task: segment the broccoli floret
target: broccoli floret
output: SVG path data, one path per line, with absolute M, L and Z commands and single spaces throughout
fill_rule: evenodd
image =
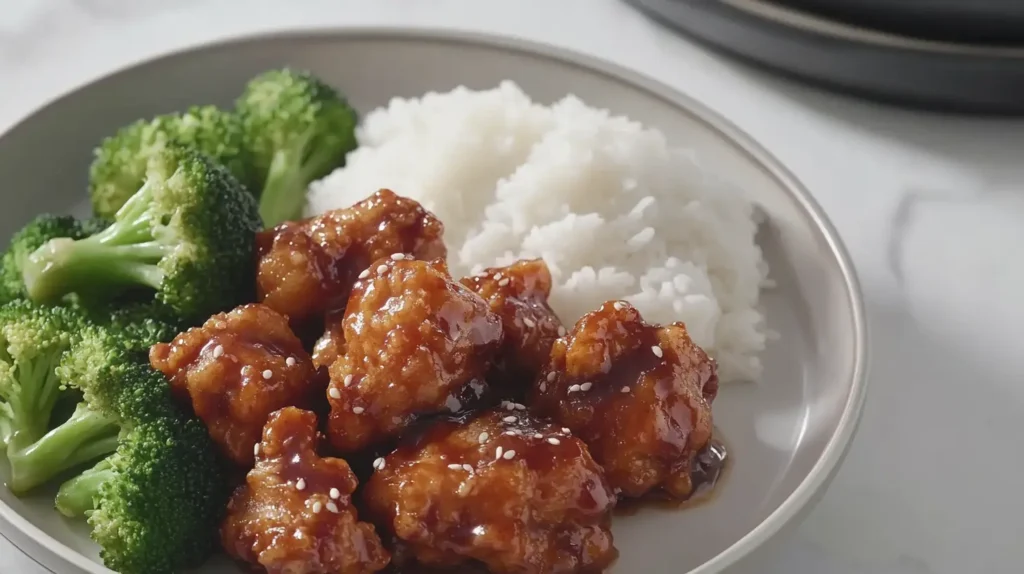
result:
M 146 182 L 117 213 L 112 224 L 101 232 L 80 240 L 63 238 L 51 240 L 30 255 L 23 266 L 23 276 L 28 295 L 35 302 L 52 302 L 69 293 L 75 293 L 88 300 L 110 299 L 135 289 L 155 289 L 155 299 L 167 305 L 186 321 L 200 321 L 213 314 L 233 307 L 252 298 L 255 259 L 254 250 L 255 234 L 261 227 L 256 201 L 230 173 L 204 155 L 190 148 L 169 144 L 151 157 Z
M 236 104 L 236 110 L 241 119 L 257 177 L 261 178 L 260 211 L 265 226 L 271 227 L 283 221 L 292 220 L 301 216 L 308 184 L 344 164 L 346 153 L 356 148 L 355 130 L 357 122 L 357 113 L 337 91 L 308 72 L 282 69 L 266 72 L 250 80 Z
M 222 164 L 244 185 L 255 191 L 262 182 L 253 179 L 252 167 L 240 122 L 235 114 L 223 111 L 213 106 L 193 107 L 181 114 L 169 114 L 158 116 L 151 120 L 141 120 L 125 127 L 103 141 L 95 151 L 95 158 L 90 169 L 90 196 L 94 212 L 97 216 L 112 218 L 123 205 L 144 183 L 149 159 L 172 141 L 194 148 Z
M 140 423 L 125 433 L 115 454 L 62 486 L 56 500 L 58 510 L 70 517 L 85 515 L 92 530 L 92 538 L 101 546 L 101 556 L 106 566 L 123 574 L 167 574 L 200 565 L 216 548 L 218 530 L 230 491 L 223 464 L 207 432 L 199 421 L 171 417 Z
M 152 300 L 147 302 L 130 302 L 124 303 L 116 301 L 107 305 L 93 306 L 78 304 L 92 324 L 105 328 L 113 333 L 118 333 L 120 342 L 127 348 L 145 350 L 156 343 L 169 341 L 192 325 L 182 319 L 174 310 L 164 303 Z
M 55 372 L 64 384 L 81 391 L 83 400 L 78 409 L 86 408 L 114 420 L 121 427 L 172 415 L 178 412 L 168 384 L 164 377 L 150 368 L 148 362 L 148 347 L 133 332 L 88 324 L 81 331 L 78 339 L 64 355 Z
M 27 297 L 22 274 L 24 262 L 33 252 L 51 239 L 60 238 L 81 239 L 97 233 L 109 225 L 110 221 L 103 219 L 78 220 L 71 216 L 50 214 L 41 214 L 13 235 L 8 248 L 0 261 L 0 304 Z
M 108 427 L 108 421 L 103 417 L 95 418 L 77 410 L 65 424 L 67 432 L 50 431 L 51 415 L 62 393 L 62 383 L 55 370 L 83 328 L 84 319 L 70 308 L 37 306 L 25 301 L 15 301 L 0 308 L 0 406 L 0 414 L 8 459 L 11 467 L 11 476 L 8 486 L 16 494 L 21 494 L 43 483 L 68 467 L 106 455 L 116 444 L 107 440 L 116 437 L 117 427 Z

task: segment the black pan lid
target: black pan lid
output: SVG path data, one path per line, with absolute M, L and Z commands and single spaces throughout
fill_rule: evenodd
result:
M 1024 47 L 1024 1 L 1018 0 L 775 0 L 777 4 L 854 25 L 920 39 L 949 42 Z
M 825 17 L 818 13 L 794 8 L 765 0 L 626 0 L 657 19 L 712 47 L 779 72 L 850 94 L 903 105 L 951 111 L 993 114 L 1024 114 L 1024 46 L 944 41 L 897 34 Z M 884 3 L 907 4 L 907 0 L 837 0 L 854 4 Z M 792 3 L 829 3 L 825 0 L 785 0 Z M 996 0 L 964 0 L 991 5 Z

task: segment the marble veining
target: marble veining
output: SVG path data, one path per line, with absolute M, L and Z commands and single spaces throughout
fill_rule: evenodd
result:
M 997 574 L 1019 572 L 1024 561 L 1020 521 L 1024 508 L 1018 485 L 1024 466 L 1019 447 L 1024 406 L 1024 296 L 1024 121 L 949 117 L 875 106 L 801 87 L 725 60 L 676 37 L 616 0 L 431 0 L 251 0 L 139 0 L 5 1 L 0 22 L 0 130 L 64 91 L 127 63 L 191 44 L 249 32 L 299 27 L 405 25 L 480 30 L 515 35 L 588 52 L 649 74 L 709 104 L 759 140 L 805 183 L 832 219 L 853 255 L 864 289 L 872 338 L 872 384 L 860 432 L 832 487 L 803 524 L 735 569 L 735 574 Z M 29 574 L 43 572 L 0 538 L 1 570 Z

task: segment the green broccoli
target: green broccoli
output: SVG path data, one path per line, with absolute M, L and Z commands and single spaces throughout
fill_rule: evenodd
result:
M 92 324 L 105 328 L 119 336 L 119 340 L 131 349 L 147 349 L 154 344 L 161 342 L 168 342 L 191 325 L 180 318 L 169 306 L 157 301 L 144 302 L 114 303 L 108 306 L 87 306 L 79 305 Z
M 266 72 L 250 80 L 236 104 L 254 166 L 254 174 L 261 180 L 260 211 L 265 226 L 269 227 L 301 216 L 308 184 L 344 164 L 346 154 L 356 147 L 355 129 L 357 122 L 357 113 L 338 92 L 308 72 L 282 69 Z
M 109 220 L 100 219 L 78 220 L 73 217 L 64 215 L 43 214 L 38 216 L 12 236 L 9 247 L 0 260 L 0 304 L 26 297 L 22 273 L 24 263 L 31 253 L 50 240 L 56 238 L 82 239 L 100 231 L 110 224 Z
M 252 167 L 240 122 L 235 114 L 223 111 L 213 106 L 190 107 L 185 113 L 160 115 L 150 120 L 140 120 L 123 128 L 103 141 L 95 151 L 95 158 L 90 168 L 90 196 L 94 213 L 101 217 L 112 218 L 123 205 L 144 183 L 149 159 L 172 141 L 195 148 L 225 166 L 243 185 L 248 186 L 255 192 L 262 182 L 253 179 Z
M 101 557 L 108 568 L 126 574 L 166 574 L 198 566 L 207 559 L 216 548 L 219 528 L 230 493 L 223 462 L 219 457 L 206 430 L 199 421 L 179 418 L 164 418 L 141 423 L 125 432 L 116 453 L 62 486 L 56 500 L 57 510 L 70 517 L 85 516 L 92 529 L 92 537 L 101 547 Z
M 81 387 L 83 399 L 77 412 L 110 419 L 117 428 L 116 443 L 97 464 L 62 485 L 55 500 L 56 509 L 68 517 L 87 516 L 94 540 L 101 546 L 101 554 L 107 567 L 125 574 L 168 573 L 195 566 L 210 555 L 216 543 L 216 534 L 229 494 L 226 467 L 204 426 L 197 420 L 189 420 L 176 405 L 165 377 L 147 365 L 145 347 L 127 331 L 98 327 L 87 327 L 56 370 L 61 380 Z M 55 451 L 58 460 L 67 453 Z
M 251 299 L 254 286 L 255 265 L 254 244 L 260 222 L 256 200 L 221 166 L 195 150 L 171 143 L 151 157 L 146 182 L 117 213 L 112 224 L 101 232 L 80 240 L 60 238 L 49 241 L 30 255 L 23 265 L 24 282 L 30 299 L 37 302 L 54 302 L 69 293 L 75 293 L 87 300 L 109 299 L 139 289 L 156 290 L 155 300 L 167 305 L 186 321 L 197 321 Z
M 83 328 L 84 319 L 70 308 L 38 306 L 25 301 L 15 301 L 0 308 L 0 414 L 11 473 L 9 488 L 16 494 L 21 494 L 45 482 L 67 468 L 106 455 L 116 444 L 117 428 L 109 425 L 107 420 L 76 411 L 61 430 L 50 430 L 52 412 L 63 392 L 63 385 L 56 373 L 56 368 Z

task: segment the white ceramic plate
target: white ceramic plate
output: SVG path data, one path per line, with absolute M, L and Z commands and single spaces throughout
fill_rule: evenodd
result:
M 38 111 L 0 138 L 0 177 L 9 199 L 0 215 L 0 232 L 6 237 L 40 211 L 63 211 L 82 203 L 91 148 L 103 137 L 127 122 L 198 103 L 229 104 L 248 78 L 268 68 L 289 65 L 311 69 L 340 88 L 363 113 L 396 96 L 409 97 L 462 85 L 485 89 L 512 78 L 537 100 L 552 102 L 568 93 L 663 130 L 674 144 L 692 147 L 704 165 L 727 175 L 760 205 L 768 218 L 759 239 L 778 287 L 763 295 L 769 326 L 780 334 L 762 357 L 766 366 L 761 382 L 724 386 L 714 407 L 716 425 L 730 449 L 732 465 L 713 500 L 684 511 L 650 509 L 615 519 L 614 534 L 621 554 L 613 573 L 718 572 L 751 551 L 807 510 L 834 474 L 855 431 L 865 394 L 866 330 L 859 291 L 852 265 L 832 226 L 800 184 L 765 151 L 729 123 L 697 103 L 649 79 L 581 55 L 510 39 L 396 30 L 359 30 L 256 37 L 189 50 L 127 69 L 72 92 Z M 83 528 L 64 521 L 53 509 L 49 494 L 19 501 L 0 487 L 0 519 L 8 536 L 45 566 L 56 571 L 107 574 Z M 205 567 L 202 572 L 236 572 L 222 560 Z

